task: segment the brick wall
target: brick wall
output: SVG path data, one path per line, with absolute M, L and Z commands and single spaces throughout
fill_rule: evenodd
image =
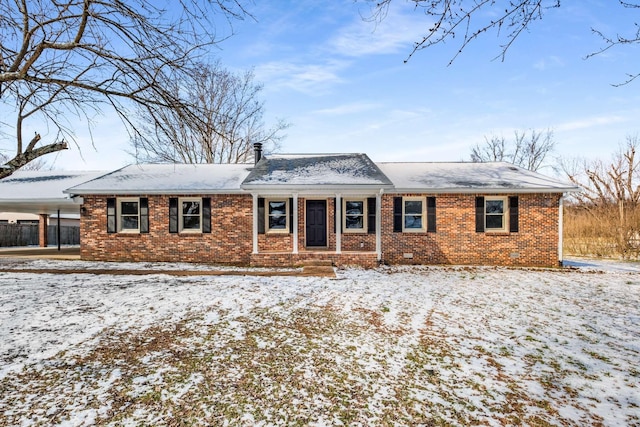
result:
M 169 233 L 169 196 L 139 195 L 149 199 L 149 233 L 136 234 L 118 233 L 107 233 L 106 207 L 107 198 L 116 196 L 84 196 L 84 211 L 81 215 L 81 258 L 89 260 L 116 261 L 150 261 L 197 262 L 244 265 L 249 264 L 252 247 L 252 199 L 250 195 L 221 195 L 205 196 L 211 198 L 211 233 Z M 201 197 L 197 195 L 184 195 L 184 197 Z
M 333 198 L 327 199 L 328 223 L 328 248 L 305 250 L 305 198 L 299 198 L 298 205 L 299 254 L 291 256 L 293 234 L 262 234 L 258 236 L 260 254 L 252 255 L 252 199 L 250 195 L 222 195 L 206 196 L 211 198 L 212 230 L 210 234 L 168 233 L 169 196 L 139 195 L 149 199 L 149 234 L 106 233 L 106 201 L 108 196 L 86 196 L 81 221 L 81 254 L 83 259 L 111 261 L 147 261 L 198 262 L 245 265 L 291 265 L 310 260 L 329 260 L 338 265 L 361 265 L 370 267 L 375 265 L 375 235 L 364 233 L 342 233 L 342 254 L 335 254 L 335 208 Z M 393 198 L 400 195 L 385 194 L 382 198 L 382 262 L 389 264 L 473 264 L 519 266 L 557 266 L 558 222 L 559 194 L 519 194 L 519 233 L 475 233 L 475 194 L 463 195 L 436 195 L 437 228 L 435 233 L 393 233 Z M 428 195 L 403 194 L 424 197 Z
M 475 264 L 517 266 L 541 266 L 550 267 L 558 265 L 557 253 L 558 247 L 558 209 L 560 194 L 519 194 L 519 231 L 515 233 L 504 232 L 500 233 L 487 232 L 477 233 L 475 229 L 475 194 L 463 195 L 436 195 L 436 233 L 393 233 L 393 196 L 419 196 L 415 194 L 392 195 L 388 194 L 382 197 L 382 262 L 390 264 Z M 491 196 L 491 194 L 477 194 L 481 196 Z

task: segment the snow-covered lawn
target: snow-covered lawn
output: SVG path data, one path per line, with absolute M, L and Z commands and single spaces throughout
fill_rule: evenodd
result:
M 599 272 L 582 263 L 581 269 L 552 270 L 450 267 L 423 267 L 337 270 L 337 279 L 301 277 L 122 275 L 0 273 L 0 426 L 59 425 L 413 425 L 545 425 L 640 425 L 640 273 L 612 268 Z M 2 261 L 1 268 L 105 268 L 97 263 L 47 261 L 11 263 Z M 167 270 L 167 266 L 146 264 L 137 268 Z

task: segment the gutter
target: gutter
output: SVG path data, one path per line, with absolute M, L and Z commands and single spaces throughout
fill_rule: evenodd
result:
M 387 191 L 387 194 L 421 193 L 436 194 L 485 194 L 489 193 L 494 194 L 525 194 L 548 193 L 560 193 L 577 192 L 581 190 L 577 187 L 557 188 L 515 188 L 506 188 L 502 187 L 498 188 L 486 187 L 462 188 L 426 188 L 396 188 Z

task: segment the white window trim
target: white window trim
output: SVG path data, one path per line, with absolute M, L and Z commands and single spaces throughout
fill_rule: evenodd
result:
M 485 201 L 484 212 L 484 228 L 486 233 L 504 233 L 508 231 L 509 227 L 508 221 L 509 219 L 509 212 L 508 197 L 498 196 L 485 196 L 484 203 Z M 486 207 L 488 201 L 503 201 L 503 214 L 502 212 L 503 219 L 502 224 L 503 224 L 502 228 L 491 228 L 487 227 L 487 216 L 488 216 Z M 496 214 L 491 216 L 497 216 Z
M 348 198 L 343 198 L 342 203 L 342 233 L 366 233 L 368 229 L 367 218 L 368 218 L 367 211 L 367 198 L 354 198 L 350 197 Z M 347 228 L 346 225 L 347 212 L 346 205 L 347 202 L 363 202 L 363 228 Z
M 202 233 L 203 217 L 203 199 L 199 197 L 187 197 L 183 198 L 179 198 L 178 203 L 178 218 L 179 222 L 178 227 L 178 231 L 181 233 Z M 183 205 L 182 207 L 183 202 L 199 202 L 199 223 L 200 227 L 197 229 L 185 229 L 184 224 Z
M 117 229 L 118 233 L 133 234 L 140 234 L 140 220 L 141 222 L 140 213 L 140 198 L 136 197 L 124 197 L 116 199 L 116 211 Z M 137 202 L 138 206 L 138 210 L 137 214 L 138 222 L 137 220 L 138 225 L 137 229 L 130 228 L 126 229 L 123 229 L 122 210 L 121 206 L 123 202 Z M 129 216 L 134 216 L 132 215 L 126 215 Z
M 265 233 L 284 234 L 289 234 L 290 226 L 289 220 L 290 216 L 289 198 L 266 198 L 265 201 Z M 270 228 L 269 213 L 269 202 L 285 202 L 285 229 L 274 229 Z
M 426 198 L 424 197 L 415 196 L 411 197 L 407 196 L 402 198 L 402 231 L 405 233 L 414 233 L 418 232 L 418 233 L 426 231 L 426 223 L 427 219 L 426 212 Z M 405 228 L 405 201 L 420 201 L 422 208 L 422 228 Z

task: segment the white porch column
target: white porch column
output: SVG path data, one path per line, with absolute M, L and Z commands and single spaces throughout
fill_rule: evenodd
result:
M 559 202 L 558 237 L 558 260 L 561 266 L 563 259 L 563 202 L 564 196 L 560 196 Z
M 289 208 L 293 210 L 293 254 L 298 254 L 298 220 L 299 222 L 298 215 L 299 215 L 298 208 L 298 194 L 294 192 L 293 197 L 293 205 Z
M 336 209 L 335 215 L 335 219 L 336 241 L 336 253 L 339 254 L 341 253 L 341 221 L 342 217 L 341 210 L 342 205 L 341 198 L 341 194 L 336 194 L 335 211 Z
M 253 230 L 253 254 L 258 254 L 258 194 L 252 194 L 253 204 L 253 218 L 252 222 L 253 222 L 252 226 Z
M 381 198 L 382 194 L 378 193 L 376 196 L 376 216 L 375 214 L 376 222 L 376 246 L 377 260 L 381 262 Z

